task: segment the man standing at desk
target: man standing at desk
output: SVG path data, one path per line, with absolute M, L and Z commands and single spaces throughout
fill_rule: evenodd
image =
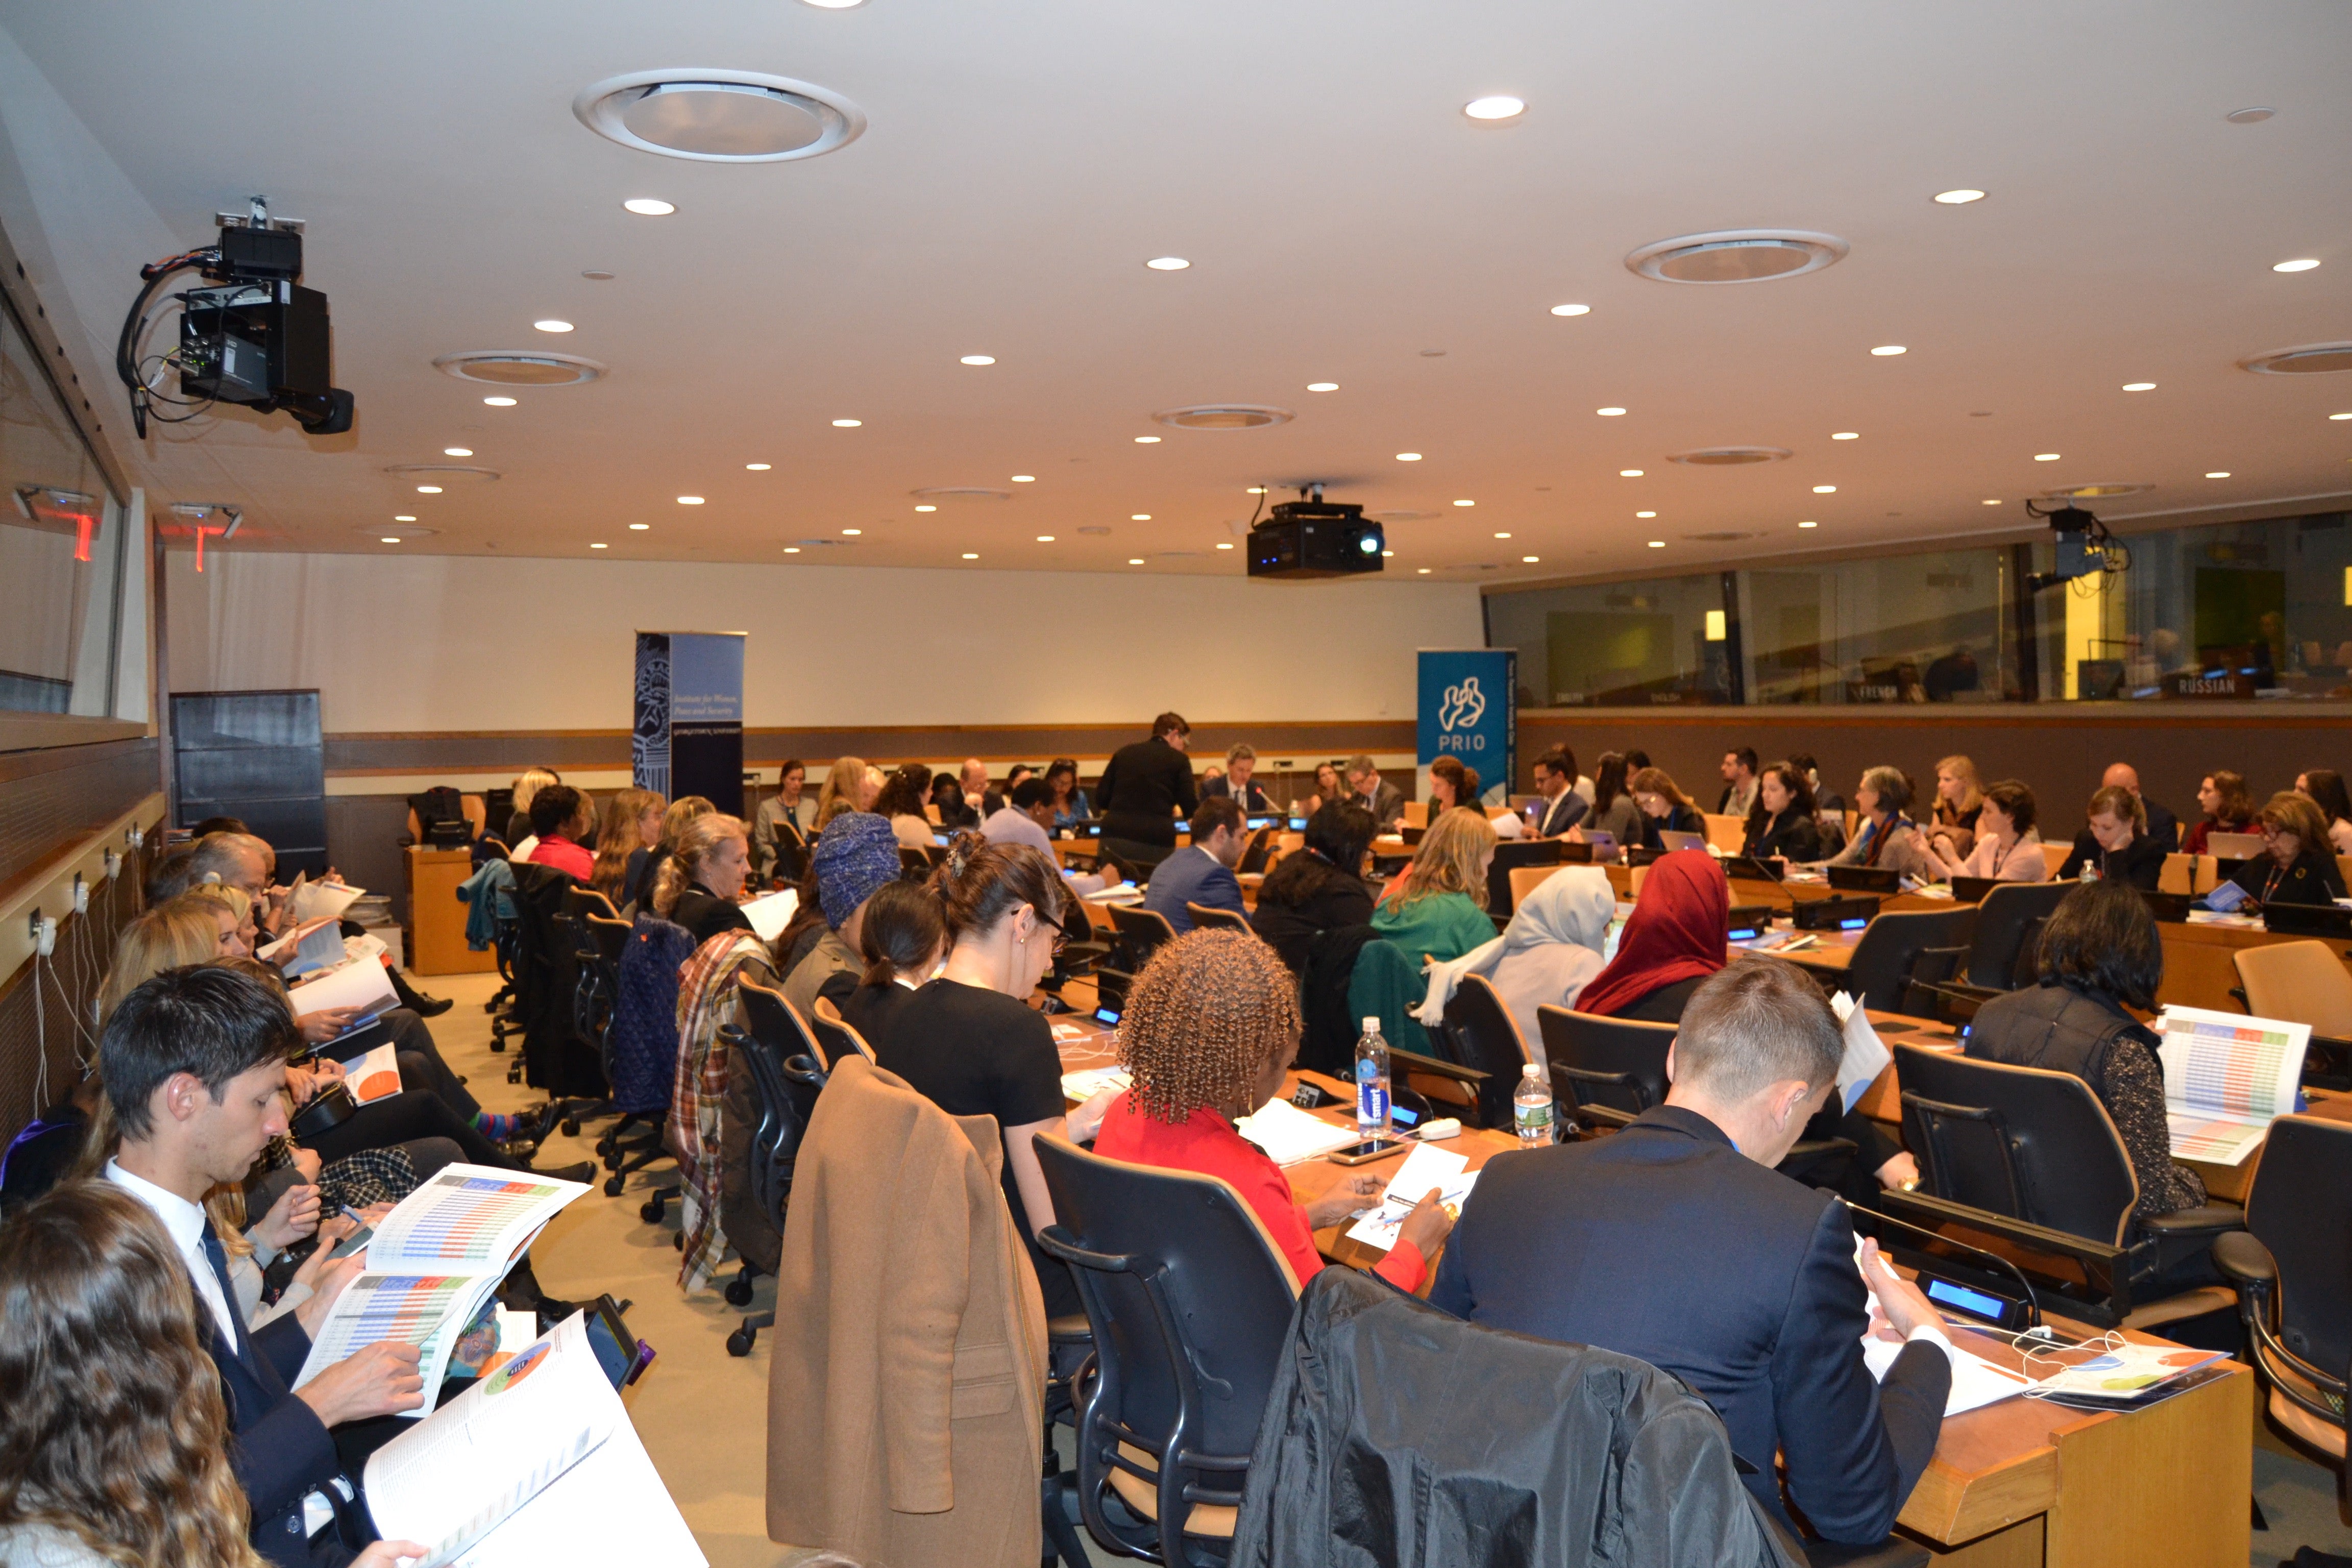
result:
M 1444 1257 L 1430 1303 L 1486 1326 L 1632 1354 L 1680 1377 L 1721 1413 L 1735 1453 L 1755 1468 L 1743 1479 L 1775 1519 L 1789 1523 L 1773 1474 L 1775 1451 L 1785 1457 L 1790 1499 L 1824 1539 L 1856 1545 L 1883 1541 L 1934 1452 L 1950 1383 L 1949 1345 L 1933 1307 L 1865 1245 L 1867 1286 L 1843 1204 L 1774 1171 L 1832 1089 L 1843 1046 L 1837 1020 L 1813 983 L 1787 963 L 1765 960 L 1726 967 L 1692 995 L 1668 1058 L 1668 1099 L 1604 1140 L 1499 1155 L 1486 1167 Z M 1874 1384 L 1860 1348 L 1864 1331 L 1907 1342 L 1880 1384 Z
M 1186 752 L 1190 727 L 1181 716 L 1171 710 L 1155 718 L 1150 738 L 1123 747 L 1108 762 L 1099 783 L 1097 805 L 1104 818 L 1099 852 L 1130 869 L 1140 882 L 1176 847 L 1175 813 L 1180 809 L 1189 816 L 1200 803 Z

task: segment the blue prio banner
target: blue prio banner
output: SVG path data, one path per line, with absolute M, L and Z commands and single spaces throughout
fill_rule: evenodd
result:
M 635 784 L 673 800 L 687 795 L 702 795 L 730 816 L 740 810 L 742 758 L 741 720 L 745 633 L 637 632 L 632 769 Z
M 1418 656 L 1418 760 L 1424 780 L 1431 763 L 1451 755 L 1478 773 L 1483 800 L 1495 805 L 1507 800 L 1516 774 L 1516 651 L 1508 649 L 1421 650 Z

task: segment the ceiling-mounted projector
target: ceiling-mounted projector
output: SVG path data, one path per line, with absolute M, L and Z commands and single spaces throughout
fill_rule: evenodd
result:
M 1360 505 L 1324 502 L 1320 484 L 1301 490 L 1302 500 L 1276 505 L 1270 517 L 1251 528 L 1247 574 L 1254 577 L 1320 578 L 1383 571 L 1384 531 L 1379 522 L 1364 521 Z

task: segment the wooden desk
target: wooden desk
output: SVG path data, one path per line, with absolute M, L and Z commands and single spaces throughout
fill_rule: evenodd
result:
M 466 945 L 465 930 L 468 906 L 456 897 L 457 889 L 473 874 L 470 848 L 439 849 L 413 846 L 405 850 L 410 922 L 405 956 L 407 970 L 419 976 L 495 972 L 498 959 L 494 950 L 474 952 Z
M 2159 1002 L 2226 1013 L 2242 1013 L 2245 1009 L 2229 992 L 2239 984 L 2234 966 L 2234 952 L 2246 948 L 2313 939 L 2237 926 L 2159 921 L 2158 929 L 2165 957 L 2165 977 L 2158 994 Z M 2352 949 L 2338 942 L 2327 943 L 2348 970 L 2352 970 Z

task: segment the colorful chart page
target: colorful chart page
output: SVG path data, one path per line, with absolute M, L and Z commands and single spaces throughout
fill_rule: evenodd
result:
M 2243 1163 L 2261 1144 L 2274 1117 L 2293 1112 L 2311 1031 L 2307 1025 L 2168 1005 L 2158 1022 L 2164 1040 L 2159 1052 L 2166 1081 L 2168 1121 L 2175 1157 L 2232 1165 Z

